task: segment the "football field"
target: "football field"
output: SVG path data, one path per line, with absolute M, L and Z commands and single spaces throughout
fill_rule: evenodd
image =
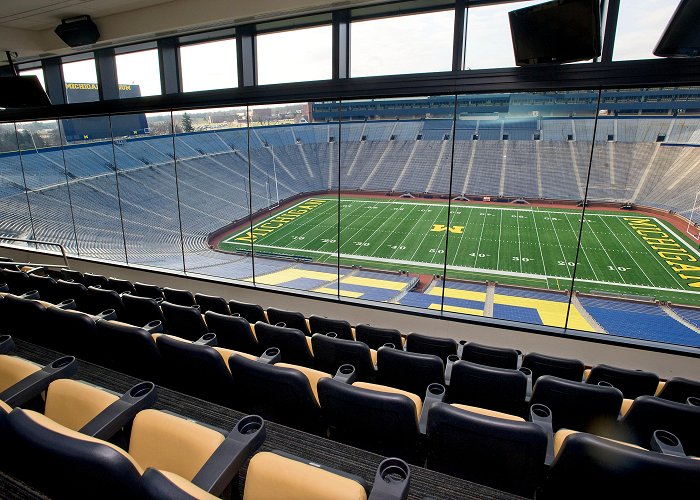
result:
M 226 251 L 250 251 L 252 241 L 256 253 L 289 256 L 336 264 L 339 251 L 341 264 L 428 274 L 445 274 L 447 278 L 486 280 L 551 289 L 569 289 L 574 271 L 581 220 L 580 210 L 523 206 L 453 203 L 448 217 L 448 203 L 403 199 L 398 200 L 349 198 L 340 200 L 340 233 L 338 229 L 338 198 L 316 197 L 301 201 L 289 208 L 274 212 L 253 226 L 230 235 L 220 242 L 219 249 Z M 635 212 L 607 212 L 588 210 L 585 216 L 576 276 L 576 291 L 602 291 L 650 296 L 679 303 L 700 304 L 700 255 L 694 243 L 666 221 Z

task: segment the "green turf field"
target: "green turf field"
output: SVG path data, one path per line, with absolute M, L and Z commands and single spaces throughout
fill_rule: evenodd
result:
M 304 200 L 289 208 L 275 212 L 255 225 L 252 232 L 248 229 L 229 235 L 218 246 L 223 251 L 249 251 L 253 240 L 256 252 L 304 257 L 319 262 L 336 262 L 339 236 L 341 264 L 431 274 L 444 274 L 445 251 L 447 251 L 447 277 L 484 280 L 553 289 L 568 289 L 574 271 L 581 211 L 521 206 L 453 204 L 448 224 L 448 204 L 422 200 L 342 199 L 340 210 L 341 230 L 338 236 L 338 202 L 336 198 L 318 197 Z M 586 214 L 576 275 L 576 291 L 603 291 L 650 296 L 679 303 L 700 304 L 700 254 L 692 240 L 666 222 L 642 214 L 632 213 L 590 211 Z

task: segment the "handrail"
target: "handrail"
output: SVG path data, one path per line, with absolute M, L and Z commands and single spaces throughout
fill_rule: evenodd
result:
M 65 267 L 70 268 L 68 261 L 67 256 L 65 249 L 63 245 L 58 243 L 38 240 L 28 239 L 14 238 L 10 237 L 0 236 L 0 240 L 6 240 L 18 242 L 32 243 L 46 245 L 55 246 L 59 248 L 61 252 L 65 265 Z

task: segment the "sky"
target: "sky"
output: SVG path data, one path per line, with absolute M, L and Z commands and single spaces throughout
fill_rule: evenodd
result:
M 355 77 L 451 70 L 454 11 L 445 11 L 354 22 L 351 26 L 351 76 Z M 279 83 L 330 79 L 332 62 L 332 31 L 330 25 L 299 30 L 257 35 L 258 77 L 260 85 Z M 545 2 L 533 0 L 500 5 L 470 8 L 468 15 L 465 69 L 477 69 L 515 66 L 508 17 L 508 11 Z M 614 60 L 651 58 L 653 49 L 680 0 L 621 0 Z M 184 92 L 237 86 L 236 40 L 224 40 L 181 47 L 181 65 Z M 161 94 L 157 53 L 154 49 L 117 56 L 118 81 L 122 84 L 139 84 L 143 96 Z M 96 73 L 93 59 L 64 65 L 65 82 L 96 83 Z

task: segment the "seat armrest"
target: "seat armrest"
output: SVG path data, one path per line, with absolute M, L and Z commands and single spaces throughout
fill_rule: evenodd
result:
M 81 428 L 79 432 L 100 439 L 106 440 L 110 438 L 123 427 L 130 422 L 131 422 L 138 412 L 151 407 L 157 398 L 155 386 L 152 382 L 141 382 L 122 395 L 118 400 L 111 404 Z
M 64 356 L 43 367 L 42 369 L 32 374 L 10 387 L 0 394 L 0 399 L 11 407 L 22 405 L 47 389 L 50 383 L 57 379 L 70 377 L 76 373 L 78 369 L 78 363 L 75 357 L 71 356 Z
M 78 308 L 74 299 L 68 299 L 63 301 L 58 304 L 56 304 L 56 307 L 65 310 L 75 310 Z
M 405 500 L 408 496 L 410 485 L 410 469 L 407 463 L 398 458 L 387 458 L 381 462 L 377 470 L 371 491 L 368 500 Z
M 460 359 L 459 355 L 452 354 L 448 356 L 444 374 L 445 384 L 449 385 L 451 377 L 451 373 L 454 365 Z
M 685 457 L 687 456 L 681 443 L 678 437 L 677 437 L 671 432 L 664 430 L 655 430 L 652 436 L 651 443 L 651 450 L 665 455 L 669 455 L 681 457 Z
M 142 327 L 145 330 L 150 334 L 159 333 L 163 333 L 164 330 L 162 322 L 159 320 L 155 320 L 150 322 Z
M 281 353 L 279 349 L 275 347 L 271 347 L 266 349 L 262 354 L 256 361 L 267 364 L 275 364 L 281 360 Z
M 532 372 L 529 368 L 520 366 L 518 369 L 519 371 L 527 376 L 527 377 L 526 400 L 527 398 L 528 402 L 532 395 L 533 384 L 532 381 Z
M 529 420 L 539 426 L 546 432 L 548 444 L 545 460 L 545 465 L 550 465 L 554 458 L 554 444 L 552 420 L 552 413 L 549 407 L 543 404 L 534 404 L 530 407 L 529 414 Z
M 0 335 L 0 354 L 6 354 L 13 351 L 15 347 L 14 341 L 10 335 Z
M 29 300 L 38 300 L 40 299 L 40 295 L 38 291 L 36 290 L 31 290 L 19 296 L 21 298 Z
M 194 342 L 194 344 L 204 345 L 212 347 L 215 347 L 218 343 L 217 337 L 215 333 L 207 333 Z
M 24 270 L 25 273 L 29 275 L 32 275 L 37 273 L 41 271 L 41 272 L 45 273 L 46 272 L 46 268 L 39 266 L 40 267 L 35 267 L 27 269 Z
M 249 415 L 241 419 L 235 427 L 193 478 L 192 483 L 217 497 L 226 489 L 238 472 L 241 466 L 263 443 L 266 437 L 265 422 L 259 415 Z
M 108 309 L 101 312 L 95 316 L 96 320 L 103 320 L 107 321 L 116 320 L 117 318 L 116 311 L 113 309 Z
M 344 364 L 339 367 L 333 379 L 344 383 L 351 384 L 355 381 L 357 377 L 355 369 L 353 365 L 348 364 Z
M 0 283 L 0 292 L 5 293 L 9 293 L 10 291 L 9 287 L 7 283 Z
M 445 398 L 446 390 L 442 384 L 436 383 L 431 383 L 427 388 L 422 407 L 419 424 L 419 431 L 422 435 L 426 434 L 429 410 L 437 403 L 443 402 Z

